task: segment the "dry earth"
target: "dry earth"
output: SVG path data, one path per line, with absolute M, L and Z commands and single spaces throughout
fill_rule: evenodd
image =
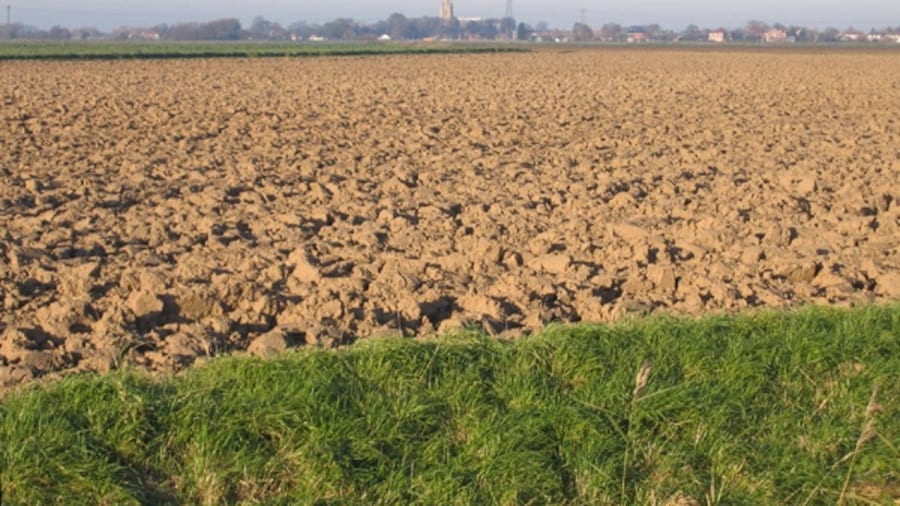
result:
M 474 323 L 497 335 L 513 337 L 553 321 L 611 321 L 633 312 L 697 313 L 812 303 L 845 304 L 900 297 L 900 54 L 724 53 L 597 51 L 508 55 L 134 62 L 0 63 L 0 259 L 0 388 L 50 373 L 107 369 L 126 362 L 159 371 L 178 369 L 202 357 L 240 348 L 263 354 L 304 343 L 328 346 L 385 334 L 422 335 Z

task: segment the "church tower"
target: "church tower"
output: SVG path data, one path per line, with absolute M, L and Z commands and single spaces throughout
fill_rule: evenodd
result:
M 447 22 L 451 21 L 454 16 L 452 0 L 442 0 L 440 12 L 440 17 L 442 21 Z

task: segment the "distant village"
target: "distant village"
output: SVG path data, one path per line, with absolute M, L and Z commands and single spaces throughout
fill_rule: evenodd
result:
M 900 44 L 900 26 L 864 29 L 851 28 L 831 28 L 819 29 L 753 20 L 738 28 L 688 26 L 681 30 L 666 29 L 657 24 L 624 26 L 613 21 L 592 27 L 584 20 L 576 22 L 569 28 L 551 28 L 546 22 L 528 23 L 515 20 L 507 10 L 507 16 L 495 18 L 457 16 L 451 0 L 442 0 L 436 17 L 408 17 L 399 13 L 391 14 L 387 19 L 375 22 L 360 22 L 346 17 L 319 24 L 300 21 L 286 25 L 258 16 L 246 27 L 236 18 L 219 19 L 207 22 L 166 24 L 149 27 L 125 26 L 106 32 L 91 27 L 71 28 L 56 26 L 45 30 L 13 22 L 8 18 L 5 26 L 0 27 L 0 40 L 82 40 L 187 41 L 191 40 L 320 42 L 327 41 L 496 41 L 546 43 L 602 43 L 633 44 L 686 42 L 715 44 L 738 43 L 786 44 L 797 43 L 843 43 Z

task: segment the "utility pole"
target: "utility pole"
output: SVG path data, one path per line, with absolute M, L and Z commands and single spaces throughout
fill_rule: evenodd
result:
M 513 4 L 512 0 L 506 0 L 506 5 L 504 18 L 513 18 L 513 8 L 512 4 Z
M 7 13 L 6 20 L 7 36 L 10 40 L 12 38 L 11 19 L 11 5 L 7 5 L 7 10 L 6 8 Z
M 581 24 L 586 26 L 587 24 L 587 11 L 585 8 L 581 8 L 580 11 L 580 22 Z

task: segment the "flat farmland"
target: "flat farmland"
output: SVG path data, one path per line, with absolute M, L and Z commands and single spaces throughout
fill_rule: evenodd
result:
M 690 314 L 815 304 L 847 305 L 900 298 L 900 56 L 892 52 L 874 53 L 546 50 L 534 53 L 245 60 L 38 62 L 0 62 L 0 315 L 0 384 L 8 386 L 53 372 L 109 369 L 127 363 L 157 371 L 173 371 L 204 357 L 241 349 L 264 355 L 297 345 L 331 346 L 382 335 L 424 336 L 473 325 L 499 337 L 514 338 L 553 322 L 607 322 L 651 312 Z

